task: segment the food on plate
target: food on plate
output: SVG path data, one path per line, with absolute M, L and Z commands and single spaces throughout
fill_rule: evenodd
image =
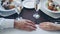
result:
M 48 9 L 52 11 L 60 11 L 60 5 L 58 4 L 56 4 L 58 3 L 52 0 L 48 0 L 47 5 Z
M 9 5 L 9 9 L 12 9 L 16 7 L 13 5 Z
M 12 0 L 2 0 L 1 2 L 1 6 L 5 9 L 7 10 L 15 8 L 15 6 L 10 4 L 14 1 Z

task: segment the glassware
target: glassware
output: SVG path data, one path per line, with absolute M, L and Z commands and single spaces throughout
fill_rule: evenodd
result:
M 21 2 L 18 1 L 17 3 L 18 3 L 18 5 L 14 7 L 16 8 L 16 11 L 18 15 L 18 17 L 16 18 L 18 20 L 22 19 L 22 17 L 20 17 L 21 10 L 23 9 L 22 1 Z M 19 5 L 20 4 L 20 5 Z
M 38 5 L 40 1 L 41 0 L 36 0 L 35 2 L 35 6 L 34 4 L 36 12 L 37 13 L 33 14 L 33 16 L 35 19 L 39 19 L 40 17 L 39 13 L 38 15 L 39 8 L 38 10 Z

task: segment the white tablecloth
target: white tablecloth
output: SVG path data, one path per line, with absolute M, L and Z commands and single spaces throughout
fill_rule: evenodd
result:
M 37 25 L 37 27 L 36 31 L 31 31 L 31 32 L 19 30 L 17 29 L 5 29 L 0 31 L 0 34 L 60 34 L 60 31 L 47 31 L 40 29 Z

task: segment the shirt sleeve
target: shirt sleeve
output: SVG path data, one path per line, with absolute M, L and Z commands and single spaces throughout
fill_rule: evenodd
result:
M 9 28 L 13 28 L 14 26 L 14 19 L 8 19 L 0 18 L 0 29 Z

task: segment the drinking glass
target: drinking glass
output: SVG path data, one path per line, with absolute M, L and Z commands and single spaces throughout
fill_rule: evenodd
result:
M 39 19 L 40 17 L 40 15 L 38 13 L 39 12 L 38 5 L 40 2 L 40 0 L 36 0 L 34 5 L 35 7 L 36 13 L 32 15 L 34 16 L 33 17 L 36 19 Z
M 15 6 L 16 9 L 16 11 L 18 15 L 18 17 L 16 18 L 18 20 L 22 19 L 22 17 L 20 17 L 21 10 L 23 9 L 22 1 L 21 2 L 18 1 L 17 3 L 19 4 Z M 20 5 L 19 5 L 20 4 Z

